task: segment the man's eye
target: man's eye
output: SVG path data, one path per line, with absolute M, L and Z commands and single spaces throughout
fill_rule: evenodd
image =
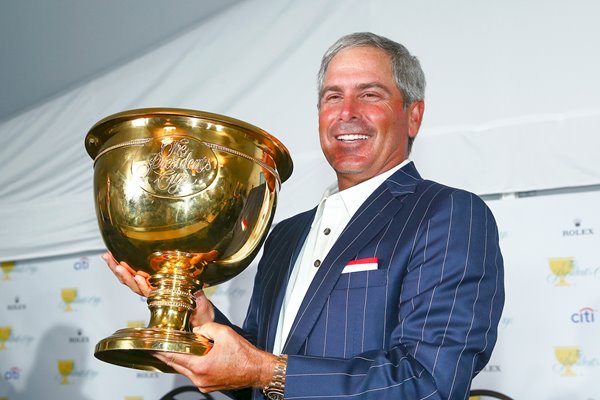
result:
M 325 96 L 325 101 L 330 102 L 337 101 L 341 99 L 341 96 L 336 94 L 332 94 Z
M 379 99 L 381 96 L 378 95 L 380 94 L 373 92 L 367 92 L 363 94 L 362 97 L 369 100 Z

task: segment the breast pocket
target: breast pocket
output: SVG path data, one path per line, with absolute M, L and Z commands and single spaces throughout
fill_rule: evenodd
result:
M 333 290 L 344 290 L 357 288 L 374 287 L 386 285 L 389 271 L 385 269 L 355 272 L 340 274 L 340 277 Z

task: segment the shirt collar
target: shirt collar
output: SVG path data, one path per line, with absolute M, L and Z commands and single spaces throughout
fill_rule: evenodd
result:
M 340 196 L 348 212 L 349 216 L 352 216 L 377 187 L 381 185 L 387 178 L 404 166 L 412 161 L 406 158 L 403 162 L 387 171 L 351 187 L 340 192 L 338 187 L 338 183 L 336 182 L 330 185 L 325 191 L 320 202 L 317 212 L 317 217 L 321 216 L 324 203 L 330 197 L 336 195 Z

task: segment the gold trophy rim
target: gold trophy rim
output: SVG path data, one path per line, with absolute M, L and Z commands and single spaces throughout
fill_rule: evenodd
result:
M 257 139 L 257 144 L 265 146 L 263 139 L 267 139 L 273 143 L 274 148 L 268 148 L 268 153 L 271 153 L 279 169 L 277 169 L 281 182 L 285 181 L 291 176 L 293 169 L 293 163 L 289 151 L 283 143 L 276 138 L 257 126 L 251 124 L 228 116 L 204 111 L 180 108 L 160 107 L 153 108 L 141 108 L 124 111 L 112 114 L 102 119 L 92 126 L 88 132 L 85 139 L 85 147 L 88 154 L 94 161 L 104 144 L 113 134 L 106 128 L 120 123 L 140 118 L 156 116 L 167 116 L 197 118 L 231 126 L 250 134 Z

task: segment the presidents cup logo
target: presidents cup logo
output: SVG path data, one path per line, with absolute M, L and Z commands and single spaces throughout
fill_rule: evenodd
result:
M 62 378 L 60 383 L 63 384 L 69 384 L 71 383 L 68 378 L 71 373 L 73 372 L 74 366 L 75 365 L 74 360 L 70 359 L 68 360 L 58 360 L 57 364 L 58 370 Z
M 149 142 L 148 145 L 156 148 L 156 152 L 150 154 L 147 161 L 137 161 L 132 164 L 132 174 L 141 188 L 147 192 L 160 197 L 184 197 L 200 192 L 209 186 L 214 180 L 217 174 L 218 163 L 215 155 L 211 149 L 200 141 L 189 137 L 170 135 Z M 176 127 L 167 126 L 163 128 L 166 134 L 172 134 Z
M 75 305 L 83 306 L 83 305 L 87 306 L 91 305 L 96 307 L 101 301 L 100 297 L 93 296 L 80 296 L 78 292 L 77 288 L 62 288 L 60 293 L 62 302 L 61 303 L 61 307 L 65 312 L 69 312 L 76 311 Z
M 34 337 L 28 335 L 21 332 L 17 332 L 10 326 L 0 326 L 0 352 L 13 346 L 29 346 L 34 341 Z
M 0 329 L 0 351 L 6 349 L 6 342 L 10 339 L 11 335 L 11 331 L 12 331 L 10 326 L 1 326 Z
M 0 263 L 3 273 L 2 281 L 3 280 L 10 280 L 10 272 L 14 269 L 15 265 L 15 261 L 2 261 L 1 264 Z
M 33 274 L 37 272 L 38 268 L 37 266 L 30 264 L 12 261 L 2 261 L 0 264 L 2 271 L 2 278 L 0 278 L 0 281 L 11 281 L 16 273 L 28 273 Z
M 567 377 L 572 377 L 576 376 L 587 375 L 586 371 L 591 372 L 590 369 L 595 369 L 600 368 L 600 359 L 581 350 L 579 346 L 558 346 L 554 348 L 554 353 L 555 357 L 558 362 L 553 368 L 555 372 L 560 373 L 560 376 Z
M 566 276 L 572 272 L 573 268 L 573 257 L 557 257 L 555 258 L 549 258 L 549 266 L 551 271 L 557 279 L 555 281 L 555 286 L 567 286 L 571 284 L 566 280 Z
M 576 376 L 572 368 L 579 360 L 581 352 L 579 346 L 559 346 L 554 348 L 554 353 L 557 360 L 561 366 L 561 376 L 569 377 Z
M 76 368 L 75 360 L 71 359 L 59 359 L 57 361 L 58 379 L 61 385 L 68 385 L 72 383 L 71 380 L 74 379 L 78 380 L 87 379 L 91 379 L 95 378 L 98 372 L 90 369 L 80 369 Z
M 65 288 L 61 289 L 61 298 L 63 301 L 65 305 L 64 310 L 65 312 L 69 312 L 73 311 L 71 304 L 76 300 L 77 296 L 77 289 L 75 288 Z
M 591 280 L 600 280 L 600 266 L 586 265 L 580 261 L 576 261 L 574 257 L 553 257 L 548 259 L 549 268 L 551 272 L 548 277 L 548 282 L 557 287 L 568 287 L 575 284 L 576 281 Z

